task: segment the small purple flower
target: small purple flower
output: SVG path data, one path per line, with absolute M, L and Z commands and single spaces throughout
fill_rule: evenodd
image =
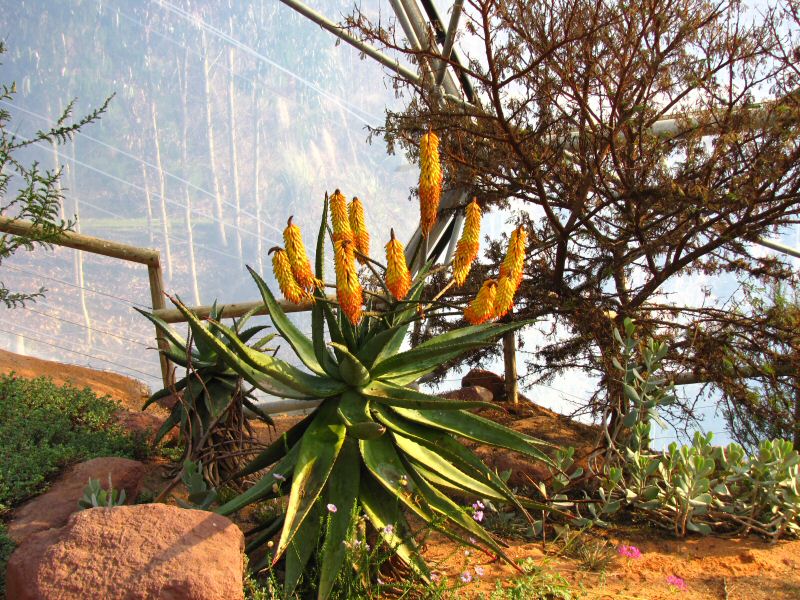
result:
M 478 500 L 472 504 L 472 508 L 477 511 L 481 511 L 486 508 L 485 507 L 485 506 L 482 502 Z
M 394 531 L 394 528 L 392 524 L 387 524 L 383 529 L 384 536 L 385 535 L 392 535 Z
M 618 549 L 618 553 L 622 556 L 632 559 L 637 559 L 641 558 L 641 552 L 636 546 L 620 545 Z
M 677 576 L 673 575 L 669 575 L 666 579 L 667 584 L 672 588 L 678 591 L 685 591 L 688 589 L 686 584 L 684 580 Z
M 377 577 L 377 584 L 380 585 L 384 585 L 384 581 L 379 577 Z
M 334 504 L 331 503 L 327 504 L 327 510 L 332 513 L 336 513 L 338 509 L 337 508 L 335 504 Z
M 477 540 L 473 537 L 471 535 L 468 539 L 470 543 L 474 545 L 477 544 Z
M 437 583 L 440 581 L 441 577 L 438 573 L 432 573 L 430 577 L 430 578 L 432 582 Z
M 286 481 L 286 477 L 281 474 L 277 473 L 273 473 L 272 475 L 274 479 L 275 479 L 282 482 L 285 481 Z
M 470 583 L 473 579 L 471 574 L 469 571 L 465 571 L 461 573 L 460 578 L 461 581 L 466 584 Z
M 479 566 L 475 566 L 477 567 L 474 567 L 475 574 L 479 577 L 481 577 L 484 575 L 484 571 L 483 567 Z
M 484 517 L 484 512 L 481 510 L 477 510 L 479 511 L 474 512 L 473 517 L 474 520 L 479 523 L 483 521 Z

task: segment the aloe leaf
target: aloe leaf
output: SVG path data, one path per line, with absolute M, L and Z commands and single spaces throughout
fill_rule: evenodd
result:
M 322 306 L 323 312 L 328 325 L 331 341 L 346 346 L 346 341 L 339 322 L 329 303 L 323 301 Z
M 393 407 L 396 413 L 414 422 L 433 427 L 478 442 L 519 452 L 553 466 L 552 460 L 536 446 L 554 447 L 553 445 L 520 433 L 489 420 L 467 412 L 459 411 L 435 410 L 415 410 L 398 407 Z
M 284 479 L 288 479 L 293 476 L 299 453 L 299 445 L 294 445 L 288 451 L 274 466 L 271 470 L 257 481 L 254 485 L 244 492 L 218 508 L 214 512 L 226 516 L 236 512 L 241 509 L 272 494 L 276 496 L 283 493 L 279 490 L 278 494 L 273 493 L 273 485 L 277 484 L 279 488 Z
M 245 553 L 249 554 L 271 539 L 283 524 L 284 519 L 284 515 L 279 515 L 279 516 L 266 523 L 251 530 L 246 534 L 249 536 L 258 533 L 258 535 L 250 540 L 245 547 Z
M 474 478 L 485 482 L 518 508 L 525 514 L 522 500 L 516 496 L 499 475 L 487 467 L 483 461 L 470 450 L 452 437 L 450 433 L 431 428 L 405 419 L 386 407 L 382 406 L 374 406 L 374 411 L 379 421 L 398 434 L 397 438 L 402 436 L 441 454 L 445 459 L 453 463 L 458 468 Z M 546 508 L 542 505 L 536 508 Z
M 405 462 L 401 459 L 388 435 L 374 440 L 361 440 L 359 444 L 365 465 L 370 472 L 385 488 L 428 525 L 461 543 L 475 547 L 475 545 L 447 528 L 436 525 L 435 516 L 427 501 L 430 497 L 437 501 L 434 494 L 422 494 L 417 482 L 413 477 Z
M 169 396 L 175 392 L 180 391 L 186 387 L 187 382 L 187 378 L 185 377 L 174 383 L 174 385 L 170 387 L 164 388 L 156 392 L 149 397 L 142 407 L 143 411 L 153 403 Z
M 535 320 L 523 320 L 505 324 L 486 324 L 464 327 L 438 335 L 420 344 L 416 349 L 447 346 L 447 345 L 465 343 L 485 343 L 498 338 L 505 333 L 518 329 L 531 324 L 535 323 Z
M 313 551 L 317 546 L 322 527 L 323 513 L 320 503 L 315 503 L 301 524 L 286 550 L 285 572 L 284 579 L 284 599 L 294 598 L 294 591 L 298 584 Z
M 176 406 L 171 413 L 158 430 L 155 435 L 153 443 L 156 445 L 160 442 L 162 438 L 180 422 L 181 418 L 181 413 L 184 412 L 182 406 L 176 404 Z
M 332 400 L 321 405 L 314 419 L 300 440 L 297 461 L 294 472 L 293 481 L 286 512 L 286 520 L 276 550 L 274 562 L 280 557 L 296 534 L 298 529 L 320 495 L 327 481 L 345 437 L 346 429 L 339 421 L 336 412 L 336 405 Z
M 362 345 L 356 353 L 356 357 L 367 367 L 372 367 L 377 356 L 396 334 L 402 330 L 402 336 L 407 330 L 407 325 L 399 325 L 378 331 L 366 343 Z
M 346 551 L 345 543 L 356 502 L 360 476 L 360 460 L 356 443 L 351 440 L 345 440 L 330 476 L 327 492 L 327 502 L 335 507 L 335 511 L 329 514 L 325 538 L 321 553 L 321 570 L 318 587 L 318 600 L 327 600 L 343 563 Z
M 432 509 L 476 538 L 482 541 L 507 562 L 513 565 L 513 561 L 508 557 L 492 536 L 458 505 L 432 486 L 414 469 L 409 469 L 410 474 L 417 486 L 418 490 Z M 455 534 L 451 531 L 446 534 L 455 538 Z
M 397 328 L 394 333 L 380 350 L 372 362 L 376 364 L 381 361 L 398 353 L 405 338 L 409 326 L 413 321 L 417 313 L 417 307 L 415 303 L 420 299 L 425 283 L 422 281 L 412 287 L 406 299 L 410 306 L 404 310 L 397 313 L 392 326 Z
M 374 421 L 371 417 L 369 411 L 369 401 L 358 393 L 349 389 L 341 395 L 337 411 L 347 430 L 347 435 L 359 439 L 374 439 L 384 434 L 386 430 L 384 426 Z
M 405 387 L 398 386 L 388 382 L 375 380 L 359 391 L 361 394 L 368 398 L 390 406 L 407 408 L 420 409 L 459 410 L 478 408 L 497 408 L 492 404 L 480 401 L 466 401 L 445 399 L 430 395 Z
M 312 341 L 307 338 L 289 319 L 267 285 L 257 272 L 248 266 L 247 267 L 255 281 L 269 311 L 269 315 L 275 327 L 287 341 L 300 359 L 310 370 L 318 375 L 327 375 L 316 357 Z M 328 360 L 334 361 L 329 355 Z
M 220 323 L 215 323 L 214 327 L 226 333 L 232 343 L 238 350 L 242 350 L 245 357 L 260 371 L 281 383 L 304 395 L 315 396 L 321 398 L 337 395 L 346 388 L 345 384 L 333 380 L 327 377 L 319 377 L 304 372 L 291 365 L 273 357 L 254 351 L 243 344 L 239 347 L 235 340 L 235 333 Z M 242 368 L 242 359 L 210 332 L 194 314 L 178 300 L 174 303 L 188 321 L 193 332 L 198 340 L 203 339 L 212 345 L 229 366 L 244 376 L 251 376 L 252 372 Z
M 371 370 L 373 378 L 377 378 L 394 381 L 400 384 L 408 383 L 430 372 L 451 360 L 471 350 L 477 349 L 487 346 L 484 341 L 457 343 L 440 346 L 420 346 L 384 359 L 374 365 Z
M 405 518 L 399 508 L 397 499 L 393 497 L 373 478 L 367 474 L 363 474 L 360 481 L 359 492 L 359 501 L 369 519 L 390 548 L 425 581 L 429 581 L 430 573 L 425 562 L 420 556 L 412 538 L 407 533 L 409 528 Z
M 151 313 L 135 307 L 133 308 L 153 323 L 160 332 L 164 334 L 171 343 L 179 347 L 186 348 L 187 346 L 187 340 L 182 337 L 178 334 L 164 321 Z
M 248 342 L 256 335 L 262 331 L 271 328 L 267 325 L 257 325 L 259 326 L 254 326 L 242 331 L 238 335 L 238 337 L 241 342 L 246 344 Z M 275 336 L 273 333 L 273 340 Z
M 339 365 L 339 370 L 342 380 L 346 383 L 353 386 L 360 387 L 366 385 L 370 380 L 370 373 L 354 354 L 352 354 L 346 346 L 333 342 L 329 342 L 332 347 L 339 351 L 341 358 Z
M 276 439 L 265 449 L 260 453 L 241 471 L 235 477 L 240 478 L 252 474 L 271 465 L 285 456 L 291 448 L 297 444 L 317 414 L 315 410 Z
M 274 421 L 269 414 L 264 411 L 256 404 L 251 400 L 252 396 L 244 396 L 242 399 L 243 405 L 251 411 L 260 419 L 269 425 L 274 426 Z

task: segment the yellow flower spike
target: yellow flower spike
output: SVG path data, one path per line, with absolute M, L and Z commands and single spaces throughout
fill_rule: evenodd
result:
M 457 286 L 463 285 L 471 268 L 472 264 L 477 257 L 479 252 L 480 233 L 481 223 L 481 210 L 475 198 L 467 207 L 464 228 L 461 236 L 458 242 L 453 261 L 453 278 Z
M 506 315 L 514 307 L 514 297 L 517 287 L 512 279 L 506 276 L 502 276 L 499 280 L 496 293 L 495 302 L 495 318 L 500 318 Z
M 522 279 L 523 273 L 525 253 L 527 241 L 527 233 L 521 225 L 512 233 L 506 255 L 500 269 L 500 277 L 507 276 L 511 278 L 514 283 L 514 292 L 517 289 Z
M 334 241 L 348 239 L 353 241 L 353 235 L 350 226 L 346 199 L 337 188 L 330 198 L 329 202 Z
M 301 288 L 307 291 L 312 291 L 320 285 L 313 272 L 308 258 L 299 227 L 293 224 L 293 217 L 290 217 L 283 233 L 285 245 L 285 249 L 291 268 L 292 273 L 296 281 Z
M 273 271 L 282 293 L 286 300 L 296 304 L 308 298 L 308 294 L 300 287 L 294 277 L 289 259 L 285 250 L 279 247 L 274 247 L 269 252 L 272 256 Z
M 393 229 L 391 229 L 391 238 L 385 247 L 387 263 L 387 269 L 385 277 L 386 286 L 396 299 L 401 300 L 405 298 L 411 286 L 411 276 L 407 264 L 403 245 L 400 241 L 396 239 Z
M 496 295 L 497 282 L 493 279 L 487 279 L 483 284 L 480 290 L 475 298 L 464 311 L 464 316 L 467 321 L 473 325 L 481 324 L 493 318 Z
M 350 227 L 353 233 L 356 250 L 363 256 L 357 256 L 358 261 L 362 264 L 366 264 L 366 258 L 362 257 L 369 257 L 370 237 L 366 226 L 363 203 L 356 197 L 354 197 L 348 207 L 349 221 Z
M 439 152 L 439 138 L 434 132 L 429 131 L 420 138 L 420 172 L 419 189 L 421 220 L 421 230 L 424 237 L 428 237 L 437 220 L 442 186 L 442 173 Z
M 351 239 L 334 240 L 334 259 L 336 275 L 337 298 L 343 311 L 352 324 L 356 324 L 360 321 L 363 301 L 363 291 L 358 276 L 355 264 L 354 244 Z

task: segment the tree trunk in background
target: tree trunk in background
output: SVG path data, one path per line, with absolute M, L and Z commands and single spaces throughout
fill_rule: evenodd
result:
M 235 76 L 234 70 L 235 66 L 234 54 L 236 50 L 231 45 L 228 50 L 229 85 L 228 86 L 228 103 L 230 138 L 230 153 L 231 169 L 234 191 L 235 213 L 235 235 L 236 253 L 241 263 L 243 255 L 242 244 L 240 195 L 236 130 Z M 233 35 L 233 20 L 231 16 L 230 23 L 231 32 Z
M 208 143 L 210 167 L 212 176 L 215 199 L 215 212 L 218 223 L 221 242 L 224 246 L 227 246 L 227 238 L 225 230 L 223 209 L 222 208 L 222 197 L 215 159 L 215 151 L 212 116 L 212 100 L 210 82 L 210 67 L 208 59 L 208 46 L 205 31 L 201 32 L 203 67 L 204 90 L 205 96 L 206 127 L 208 138 Z
M 262 198 L 260 192 L 259 167 L 260 159 L 260 132 L 261 126 L 260 103 L 261 98 L 260 87 L 260 75 L 261 71 L 259 62 L 256 72 L 255 80 L 253 86 L 253 125 L 254 139 L 253 162 L 253 186 L 255 202 L 256 219 L 257 249 L 257 261 L 259 273 L 264 275 L 264 255 L 263 240 L 262 217 Z
M 192 175 L 184 171 L 183 175 L 186 180 L 184 184 L 185 216 L 189 262 L 193 299 L 195 305 L 201 305 L 199 290 L 196 263 L 193 242 L 192 211 L 192 205 L 188 179 Z M 183 64 L 183 74 L 181 82 L 182 119 L 181 160 L 184 170 L 188 164 L 187 152 L 188 142 L 188 77 L 189 61 L 187 48 L 184 53 Z
M 151 111 L 154 141 L 156 162 L 159 177 L 161 225 L 162 233 L 164 240 L 165 256 L 168 277 L 172 279 L 173 273 L 169 227 L 166 205 L 166 188 L 165 177 L 161 157 L 159 138 L 159 132 L 157 111 L 154 99 L 151 103 Z
M 147 167 L 144 161 L 141 161 L 141 166 L 144 192 L 146 203 L 147 230 L 149 243 L 149 247 L 154 247 L 153 226 L 153 214 L 151 193 L 149 187 Z
M 79 288 L 81 309 L 85 325 L 85 339 L 87 346 L 87 350 L 91 348 L 93 341 L 91 320 L 86 299 L 83 252 L 79 251 L 73 253 L 74 259 L 75 283 Z M 73 191 L 74 214 L 76 222 L 75 229 L 77 233 L 81 232 L 79 201 L 78 196 L 74 194 L 74 190 L 76 189 L 75 160 L 77 141 L 77 137 L 74 137 L 70 145 L 72 161 L 68 168 L 68 172 L 70 180 L 70 187 Z

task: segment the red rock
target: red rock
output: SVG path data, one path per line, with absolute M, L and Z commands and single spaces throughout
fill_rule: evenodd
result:
M 462 378 L 462 387 L 477 386 L 483 387 L 487 389 L 491 392 L 494 401 L 503 401 L 506 395 L 505 388 L 505 382 L 504 377 L 489 371 L 480 369 L 473 369 L 467 375 Z
M 473 452 L 491 469 L 499 473 L 510 470 L 511 473 L 507 483 L 512 487 L 530 487 L 539 481 L 549 481 L 551 475 L 545 464 L 534 460 L 523 455 L 500 448 L 484 446 L 473 447 Z
M 14 511 L 13 517 L 8 527 L 8 534 L 18 545 L 32 534 L 45 530 L 64 526 L 70 515 L 78 510 L 78 503 L 90 478 L 99 480 L 103 488 L 107 490 L 110 473 L 114 489 L 124 489 L 128 503 L 134 501 L 139 492 L 142 479 L 145 473 L 145 466 L 140 462 L 124 458 L 112 457 L 91 459 L 74 466 L 60 477 L 47 492 L 29 501 Z
M 9 561 L 6 584 L 8 598 L 16 600 L 82 600 L 89 598 L 111 598 L 123 600 L 241 600 L 243 596 L 243 560 L 244 538 L 242 532 L 227 518 L 206 511 L 188 510 L 162 504 L 140 505 L 90 509 L 73 514 L 65 527 L 34 534 L 14 552 Z
M 166 419 L 150 412 L 123 410 L 117 412 L 115 416 L 117 423 L 129 431 L 142 437 L 151 443 L 155 434 L 160 428 Z M 177 433 L 177 427 L 165 436 L 164 440 L 175 440 Z
M 489 390 L 481 386 L 470 386 L 446 392 L 438 395 L 443 398 L 466 401 L 473 401 L 492 402 L 493 396 Z

